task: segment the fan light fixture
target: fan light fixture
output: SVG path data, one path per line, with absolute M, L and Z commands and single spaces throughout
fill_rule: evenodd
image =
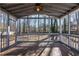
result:
M 39 3 L 36 3 L 35 6 L 35 10 L 38 12 L 43 10 L 43 6 Z

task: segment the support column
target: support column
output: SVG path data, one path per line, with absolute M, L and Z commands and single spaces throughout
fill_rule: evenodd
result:
M 78 10 L 78 14 L 76 12 L 76 16 L 77 24 L 77 29 L 79 35 L 79 25 L 78 27 L 79 23 L 79 12 Z M 78 17 L 77 19 L 77 14 L 78 16 Z
M 39 32 L 40 34 L 39 25 L 39 12 L 38 15 L 38 42 L 39 40 Z
M 7 24 L 7 47 L 9 47 L 9 37 L 10 28 L 9 24 L 10 26 L 9 19 L 9 15 L 7 13 L 7 21 L 8 19 Z
M 0 53 L 2 50 L 2 30 L 0 33 Z M 3 20 L 3 17 L 0 18 Z M 0 12 L 1 14 L 1 10 Z M 3 25 L 2 26 L 3 28 Z
M 46 18 L 44 16 L 44 25 L 43 32 L 45 33 L 47 31 L 46 28 Z
M 68 33 L 70 36 L 70 15 L 68 15 L 68 17 L 69 29 Z
M 59 41 L 61 41 L 62 37 L 61 39 L 62 33 L 62 26 L 61 21 L 62 19 L 60 17 L 59 21 L 59 25 L 60 27 L 59 31 L 60 37 Z
M 77 18 L 78 22 L 78 26 L 77 24 L 78 28 L 77 27 L 78 30 L 78 34 L 79 32 L 79 25 L 78 27 L 79 23 L 79 10 L 78 13 L 78 20 Z M 78 40 L 78 51 L 79 49 L 79 38 Z
M 28 16 L 27 17 L 27 34 L 29 34 L 29 27 Z
M 68 15 L 68 29 L 69 29 L 68 34 L 69 36 L 70 35 L 70 20 L 70 15 Z M 70 41 L 70 36 L 69 37 L 68 41 L 68 45 L 70 45 L 70 44 L 69 41 L 70 43 L 69 39 Z
M 17 29 L 19 29 L 18 34 L 19 36 L 21 32 L 21 28 L 20 19 L 18 19 L 19 25 L 18 23 L 19 28 Z
M 49 15 L 48 21 L 49 19 L 49 23 L 48 23 L 49 25 L 48 34 L 49 32 L 48 37 L 49 35 L 49 40 L 51 40 L 51 17 Z
M 27 19 L 28 29 L 28 33 L 30 33 L 30 20 L 28 16 L 27 15 Z
M 48 21 L 49 19 L 48 25 L 49 23 L 49 28 L 48 31 L 50 35 L 51 32 L 51 27 L 50 29 L 51 25 L 51 17 L 49 15 Z
M 15 45 L 17 42 L 17 37 L 18 29 L 16 25 L 15 36 Z M 17 22 L 16 20 L 16 24 L 17 26 Z
M 23 19 L 23 34 L 25 34 L 25 19 Z
M 0 32 L 0 53 L 2 50 L 2 32 Z

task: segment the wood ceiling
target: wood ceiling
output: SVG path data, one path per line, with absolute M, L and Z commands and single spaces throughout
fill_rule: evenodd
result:
M 0 4 L 0 6 L 1 8 L 6 10 L 8 12 L 19 18 L 20 17 L 26 16 L 39 13 L 40 14 L 45 14 L 51 16 L 59 17 L 59 18 L 75 10 L 79 8 L 79 4 L 77 3 L 41 3 L 42 7 L 43 5 L 43 10 L 39 12 L 38 12 L 34 10 L 35 4 L 36 3 L 20 3 L 14 4 L 10 4 L 6 3 L 8 4 Z

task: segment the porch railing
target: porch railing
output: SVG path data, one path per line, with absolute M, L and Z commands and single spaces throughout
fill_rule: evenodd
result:
M 77 50 L 79 50 L 79 35 L 69 34 L 71 35 L 67 34 L 62 34 L 61 37 L 61 42 L 62 42 L 73 48 Z

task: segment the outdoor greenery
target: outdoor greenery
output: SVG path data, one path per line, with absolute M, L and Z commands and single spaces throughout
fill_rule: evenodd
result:
M 53 33 L 57 33 L 58 31 L 58 26 L 57 19 L 52 20 L 51 18 L 51 32 Z
M 25 20 L 24 18 L 23 25 L 23 33 L 25 33 Z
M 64 18 L 63 24 L 64 22 L 63 29 L 63 33 L 64 33 L 68 32 L 66 30 L 66 19 Z
M 28 18 L 30 17 L 23 19 L 19 19 L 18 22 L 18 31 L 21 35 L 22 31 L 24 33 L 30 32 L 33 33 L 37 32 L 41 33 L 45 33 L 49 32 L 49 31 L 53 33 L 57 33 L 59 29 L 58 23 L 58 19 L 54 18 L 49 18 L 49 19 L 45 17 L 43 17 L 41 18 L 40 16 L 38 20 L 37 16 L 34 15 L 35 19 L 32 17 L 33 19 Z M 42 15 L 41 14 L 41 16 L 42 16 Z

